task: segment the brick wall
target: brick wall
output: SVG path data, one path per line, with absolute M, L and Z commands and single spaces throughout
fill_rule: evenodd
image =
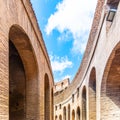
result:
M 49 103 L 50 101 L 50 107 L 49 109 L 50 113 L 49 120 L 52 120 L 53 114 L 53 112 L 51 112 L 53 108 L 53 103 L 52 88 L 54 83 L 53 81 L 53 77 L 50 63 L 49 59 L 43 39 L 40 31 L 33 11 L 29 0 L 4 0 L 0 1 L 0 34 L 0 88 L 0 120 L 6 120 L 11 119 L 12 114 L 9 114 L 9 110 L 11 111 L 12 107 L 9 104 L 10 97 L 9 93 L 13 86 L 16 86 L 16 88 L 18 92 L 19 90 L 22 95 L 24 94 L 23 100 L 18 100 L 20 103 L 15 104 L 18 106 L 20 105 L 21 112 L 18 113 L 14 112 L 14 116 L 20 117 L 21 116 L 23 120 L 23 115 L 26 120 L 43 120 L 45 119 L 45 115 L 44 110 L 45 112 L 44 101 L 45 96 L 44 91 L 44 75 L 47 74 L 49 78 L 49 90 L 50 88 L 49 94 L 50 98 Z M 13 64 L 9 60 L 10 53 L 9 48 L 9 40 L 11 40 L 17 50 L 23 65 L 24 69 L 24 71 L 19 65 L 19 60 L 18 62 L 16 57 Z M 10 82 L 10 89 L 9 86 L 9 80 Z M 14 81 L 16 83 L 13 83 L 13 79 Z M 17 81 L 21 79 L 19 82 Z M 14 79 L 10 78 L 13 77 Z M 10 70 L 9 68 L 10 65 Z M 15 74 L 12 73 L 17 73 Z

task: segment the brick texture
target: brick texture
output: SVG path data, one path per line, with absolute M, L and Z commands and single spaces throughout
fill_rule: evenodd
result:
M 53 118 L 53 84 L 54 84 L 52 72 L 49 58 L 46 49 L 42 36 L 42 35 L 38 26 L 36 18 L 30 2 L 29 0 L 1 0 L 0 3 L 0 120 L 43 120 L 47 119 L 48 120 L 52 120 Z M 49 85 L 49 93 L 45 88 L 46 84 L 45 80 L 46 82 L 45 76 L 47 73 Z M 45 112 L 47 108 L 46 107 L 47 104 L 49 108 L 48 111 L 50 112 Z M 50 114 L 48 116 L 46 119 L 46 114 Z

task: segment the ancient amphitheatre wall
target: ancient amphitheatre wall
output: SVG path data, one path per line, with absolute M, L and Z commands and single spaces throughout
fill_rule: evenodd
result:
M 119 102 L 120 96 L 120 92 L 119 88 L 120 84 L 119 78 L 120 79 L 119 73 L 120 67 L 119 63 L 120 55 L 120 34 L 119 36 L 120 28 L 119 30 L 120 24 L 120 7 L 119 0 L 98 0 L 98 2 L 94 18 L 93 23 L 88 42 L 82 62 L 82 63 L 75 77 L 69 87 L 61 93 L 55 96 L 54 97 L 54 116 L 55 120 L 61 120 L 60 118 L 67 120 L 98 120 L 102 119 L 107 120 L 113 120 L 111 119 L 119 120 L 120 116 L 120 100 Z M 112 9 L 116 10 L 115 16 L 113 20 L 111 22 L 107 20 L 107 16 L 109 15 L 109 10 Z
M 14 117 L 14 114 L 16 114 L 16 117 L 19 116 L 19 112 L 20 110 L 24 112 L 25 113 L 20 113 L 22 114 L 24 119 L 28 119 L 41 120 L 49 118 L 51 120 L 52 120 L 53 114 L 53 92 L 52 88 L 54 83 L 53 78 L 52 72 L 49 59 L 45 45 L 43 40 L 42 35 L 38 26 L 36 18 L 30 2 L 29 0 L 1 0 L 0 3 L 0 94 L 0 120 L 7 120 L 11 117 Z M 20 89 L 19 83 L 20 85 L 24 82 L 26 84 L 24 88 Z M 23 82 L 19 82 L 17 81 L 21 78 Z M 17 94 L 19 99 L 15 99 L 18 97 L 13 97 Z M 18 57 L 18 61 L 14 59 Z M 15 61 L 15 64 L 11 63 L 11 62 Z M 49 105 L 48 109 L 45 105 Z M 45 84 L 47 84 L 47 88 L 46 89 Z M 17 68 L 14 66 L 16 63 Z M 18 64 L 21 63 L 21 66 Z M 22 77 L 20 76 L 25 75 Z M 16 70 L 13 69 L 15 68 Z M 21 95 L 22 97 L 19 96 Z M 48 101 L 45 100 L 47 99 Z M 45 103 L 47 102 L 48 104 Z

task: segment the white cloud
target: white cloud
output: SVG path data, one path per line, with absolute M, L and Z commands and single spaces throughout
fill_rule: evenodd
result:
M 88 38 L 88 32 L 85 34 L 81 34 L 83 35 L 75 39 L 74 40 L 73 45 L 72 52 L 79 53 L 84 53 L 85 47 L 86 47 L 86 43 Z
M 90 26 L 92 22 L 92 16 L 95 9 L 95 6 L 97 2 L 97 0 L 63 0 L 62 2 L 58 3 L 56 7 L 57 11 L 49 17 L 48 22 L 45 28 L 45 30 L 48 35 L 55 29 L 57 29 L 60 33 L 64 33 L 64 31 L 70 31 L 68 32 L 72 33 L 74 41 L 73 42 L 73 46 L 72 50 L 75 52 L 79 52 L 83 53 L 84 50 L 86 45 L 87 39 L 83 39 L 83 35 L 88 32 L 91 26 Z
M 73 64 L 70 60 L 69 61 L 67 56 L 63 57 L 59 58 L 61 57 L 50 55 L 50 58 L 53 72 L 61 72 L 62 73 L 65 69 L 70 68 L 71 68 Z
M 60 42 L 65 41 L 70 41 L 72 37 L 72 35 L 68 30 L 66 31 L 61 35 L 56 39 Z

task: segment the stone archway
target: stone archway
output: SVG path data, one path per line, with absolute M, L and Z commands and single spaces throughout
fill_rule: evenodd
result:
M 25 117 L 26 111 L 26 78 L 23 64 L 19 54 L 17 50 L 11 41 L 9 41 L 9 99 L 10 97 L 9 102 L 9 119 L 12 120 L 24 120 L 26 116 Z
M 49 79 L 47 74 L 45 74 L 44 83 L 44 110 L 45 120 L 50 120 L 50 88 Z
M 75 112 L 76 111 L 72 110 L 72 120 L 75 120 Z
M 53 89 L 52 87 L 51 94 L 51 112 L 52 120 L 54 119 L 54 94 Z
M 110 120 L 119 120 L 120 116 L 120 43 L 119 43 L 112 52 L 110 56 L 106 65 L 102 81 L 101 88 L 101 119 Z
M 17 25 L 13 25 L 10 29 L 9 34 L 9 112 L 10 120 L 17 120 L 32 119 L 36 119 L 38 118 L 37 113 L 38 115 L 38 103 L 37 88 L 38 76 L 37 71 L 38 71 L 35 57 L 33 49 L 31 45 L 30 40 L 27 35 L 21 27 Z
M 96 120 L 96 71 L 94 67 L 93 67 L 90 74 L 89 83 L 89 119 L 92 120 Z
M 78 105 L 77 109 L 76 114 L 77 112 L 77 116 L 76 120 L 80 120 L 80 107 Z
M 70 120 L 70 103 L 68 106 L 68 120 Z
M 58 116 L 57 118 L 57 114 L 55 117 L 55 120 L 57 120 Z
M 62 120 L 62 115 L 59 115 L 59 120 Z
M 66 107 L 64 107 L 63 110 L 63 120 L 66 120 Z
M 87 113 L 86 108 L 86 100 L 87 102 L 86 97 L 86 87 L 84 85 L 82 92 L 82 120 L 86 120 L 87 118 L 86 117 Z

